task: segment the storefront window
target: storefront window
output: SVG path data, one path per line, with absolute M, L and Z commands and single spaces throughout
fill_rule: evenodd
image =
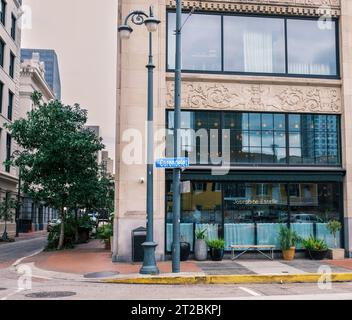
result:
M 181 221 L 180 225 L 182 241 L 190 242 L 191 248 L 193 248 L 195 230 L 200 229 L 207 229 L 207 239 L 215 239 L 219 238 L 222 232 L 222 185 L 214 182 L 191 182 L 191 193 L 183 193 L 181 196 Z M 173 228 L 172 223 L 172 193 L 170 189 L 171 183 L 168 184 L 167 203 L 167 228 L 166 232 L 167 236 L 167 251 L 171 251 L 172 241 L 172 232 Z
M 231 245 L 275 245 L 279 250 L 278 233 L 280 226 L 287 225 L 297 232 L 300 237 L 305 238 L 312 236 L 327 242 L 328 246 L 334 246 L 334 240 L 327 227 L 328 222 L 333 219 L 341 222 L 342 210 L 341 204 L 342 194 L 342 187 L 340 183 L 271 183 L 257 182 L 253 183 L 239 182 L 217 182 L 191 181 L 191 189 L 189 193 L 183 193 L 181 199 L 181 232 L 182 240 L 190 243 L 193 249 L 195 230 L 206 228 L 208 239 L 224 238 L 227 250 L 229 250 Z M 167 184 L 166 204 L 167 202 L 166 235 L 167 251 L 171 252 L 172 236 L 172 189 L 170 180 Z M 339 246 L 342 246 L 341 237 L 343 230 L 341 230 L 337 236 Z

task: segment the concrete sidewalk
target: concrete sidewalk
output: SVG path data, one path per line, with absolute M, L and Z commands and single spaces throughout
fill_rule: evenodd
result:
M 227 260 L 220 262 L 204 261 L 206 262 L 189 261 L 181 263 L 181 273 L 176 275 L 171 273 L 172 269 L 171 261 L 157 262 L 161 274 L 157 276 L 143 276 L 139 274 L 141 263 L 111 263 L 111 252 L 103 249 L 103 244 L 96 239 L 86 244 L 78 245 L 75 249 L 56 252 L 43 252 L 38 255 L 25 260 L 24 263 L 31 263 L 38 272 L 42 269 L 46 276 L 54 275 L 56 277 L 70 277 L 79 280 L 87 279 L 115 283 L 139 283 L 162 284 L 186 284 L 209 283 L 272 283 L 295 282 L 316 282 L 322 279 L 322 275 L 328 272 L 332 281 L 352 281 L 352 259 L 337 261 L 326 260 L 322 261 L 315 261 L 299 259 L 289 262 L 278 260 L 272 261 L 265 259 L 240 259 L 235 261 Z

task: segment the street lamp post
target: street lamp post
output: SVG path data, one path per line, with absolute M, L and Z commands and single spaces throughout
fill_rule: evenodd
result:
M 174 101 L 175 105 L 174 112 L 174 154 L 176 158 L 180 156 L 180 134 L 181 112 L 181 67 L 181 41 L 182 19 L 182 0 L 176 0 L 176 35 L 175 70 L 175 88 Z M 173 236 L 172 259 L 172 269 L 173 273 L 180 273 L 180 204 L 181 197 L 180 190 L 181 170 L 177 168 L 173 170 Z
M 154 17 L 153 8 L 150 6 L 149 15 L 143 11 L 137 10 L 128 14 L 123 25 L 119 26 L 118 30 L 122 39 L 128 39 L 133 31 L 133 30 L 128 24 L 128 20 L 131 19 L 131 22 L 136 25 L 145 25 L 149 33 L 149 59 L 146 67 L 148 71 L 148 112 L 147 119 L 148 117 L 147 148 L 147 181 L 147 231 L 146 242 L 142 244 L 144 249 L 144 256 L 143 265 L 140 271 L 141 274 L 158 274 L 159 272 L 156 264 L 155 251 L 157 245 L 154 241 L 153 228 L 154 223 L 153 218 L 154 211 L 153 204 L 153 182 L 154 160 L 154 148 L 153 143 L 154 143 L 153 120 L 153 71 L 155 67 L 153 63 L 152 38 L 152 33 L 155 32 L 160 21 Z

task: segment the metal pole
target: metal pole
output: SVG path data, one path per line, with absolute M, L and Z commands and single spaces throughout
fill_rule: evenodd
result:
M 158 274 L 159 272 L 156 264 L 155 251 L 157 245 L 153 239 L 153 216 L 154 212 L 153 203 L 153 181 L 154 159 L 154 149 L 153 145 L 154 141 L 153 122 L 153 71 L 155 67 L 153 63 L 152 46 L 152 34 L 150 31 L 149 36 L 149 59 L 148 64 L 146 67 L 148 71 L 148 103 L 147 146 L 147 233 L 146 242 L 142 244 L 144 248 L 144 256 L 143 265 L 140 271 L 141 274 Z
M 181 51 L 181 37 L 182 15 L 182 0 L 176 0 L 176 45 L 175 68 L 175 97 L 174 120 L 174 153 L 175 157 L 180 157 L 180 141 L 179 136 L 181 117 Z M 173 172 L 173 237 L 172 260 L 172 273 L 180 273 L 180 209 L 181 199 L 180 191 L 181 169 L 174 169 Z

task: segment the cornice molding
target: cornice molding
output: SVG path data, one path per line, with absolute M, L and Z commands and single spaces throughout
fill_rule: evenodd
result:
M 328 14 L 333 17 L 337 17 L 341 15 L 341 7 L 340 0 L 251 0 L 205 0 L 197 1 L 194 0 L 190 1 L 183 1 L 183 9 L 189 10 L 195 7 L 202 11 L 236 12 L 239 13 L 254 13 L 265 14 L 284 15 L 311 16 L 320 16 Z M 172 9 L 176 8 L 176 0 L 166 0 L 167 8 Z

